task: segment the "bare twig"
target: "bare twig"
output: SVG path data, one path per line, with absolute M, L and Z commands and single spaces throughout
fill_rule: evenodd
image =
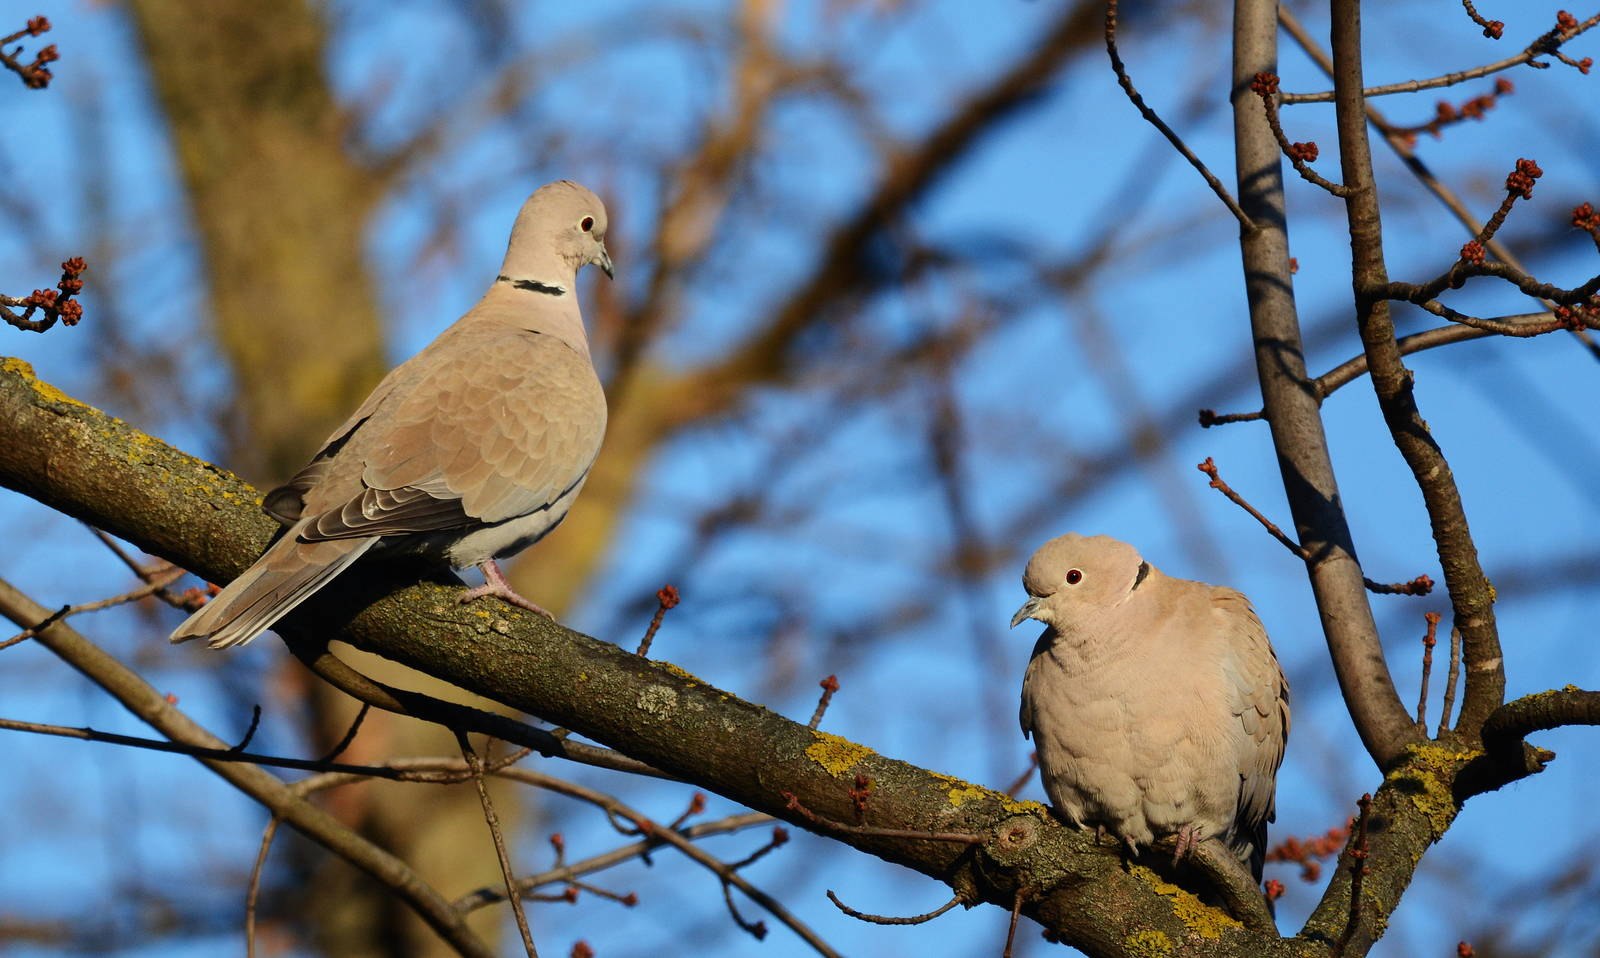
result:
M 1008 930 L 1001 958 L 1012 958 L 1015 935 L 1019 922 L 1021 910 L 1026 897 L 1025 888 L 1019 885 L 1014 894 L 1013 904 L 1010 912 Z
M 1433 650 L 1437 643 L 1437 627 L 1442 617 L 1437 612 L 1429 611 L 1424 614 L 1426 625 L 1426 631 L 1422 641 L 1424 650 L 1420 683 L 1420 689 L 1416 715 L 1416 723 L 1425 729 L 1427 724 L 1426 717 L 1426 710 L 1433 655 Z
M 31 63 L 25 64 L 18 58 L 21 48 L 9 53 L 3 48 L 25 36 L 34 37 L 51 29 L 51 22 L 45 16 L 36 16 L 29 19 L 24 28 L 0 39 L 0 64 L 18 75 L 26 88 L 41 89 L 47 86 L 53 77 L 52 72 L 44 66 L 59 59 L 59 54 L 54 43 L 39 49 Z
M 845 915 L 865 922 L 882 925 L 915 925 L 925 923 L 946 913 L 962 901 L 959 895 L 953 897 L 944 904 L 930 911 L 917 915 L 904 917 L 880 915 L 857 910 L 843 903 L 833 890 L 829 889 L 824 891 L 828 899 Z
M 68 326 L 76 325 L 82 319 L 83 311 L 81 303 L 73 299 L 83 288 L 82 274 L 87 268 L 83 257 L 74 257 L 62 263 L 62 277 L 54 290 L 35 290 L 27 297 L 0 296 L 0 319 L 21 330 L 42 333 L 53 327 L 58 321 Z M 31 318 L 36 311 L 43 317 L 36 320 Z M 0 48 L 0 59 L 5 59 L 4 51 Z M 14 312 L 13 308 L 23 308 L 21 313 Z M 44 49 L 53 51 L 53 46 Z
M 321 761 L 331 762 L 344 752 L 353 742 L 371 708 L 371 703 L 363 702 L 357 714 L 343 737 L 326 753 L 322 756 Z
M 1503 37 L 1504 23 L 1498 20 L 1490 21 L 1484 18 L 1476 9 L 1471 0 L 1462 0 L 1463 8 L 1471 20 L 1481 28 L 1486 38 L 1498 40 Z
M 1118 51 L 1116 40 L 1118 17 L 1118 0 L 1107 0 L 1104 31 L 1107 53 L 1119 84 L 1130 101 L 1145 119 L 1157 129 L 1203 178 L 1212 191 L 1240 223 L 1242 229 L 1248 232 L 1255 229 L 1255 225 L 1221 181 L 1143 99 L 1134 86 Z
M 1005 791 L 1006 794 L 1015 797 L 1031 780 L 1038 766 L 1038 754 L 1036 750 L 1030 752 L 1027 766 L 1011 783 Z
M 1278 105 L 1279 89 L 1279 78 L 1275 73 L 1259 72 L 1254 79 L 1250 88 L 1261 100 L 1266 120 L 1283 156 L 1288 159 L 1295 170 L 1304 180 L 1323 189 L 1335 197 L 1345 197 L 1349 195 L 1349 187 L 1330 181 L 1311 168 L 1309 164 L 1316 161 L 1320 152 L 1315 142 L 1290 142 L 1282 126 Z
M 1426 133 L 1436 137 L 1440 136 L 1445 128 L 1470 120 L 1482 121 L 1498 104 L 1499 98 L 1514 93 L 1514 85 L 1506 78 L 1498 78 L 1491 92 L 1477 95 L 1463 102 L 1458 106 L 1447 101 L 1437 103 L 1434 117 L 1425 123 L 1411 125 L 1380 128 L 1386 136 L 1394 136 L 1414 140 L 1418 134 Z
M 1454 707 L 1461 660 L 1461 636 L 1458 629 L 1452 628 L 1450 632 L 1450 655 L 1449 666 L 1439 725 L 1439 734 L 1443 735 L 1451 719 Z
M 1203 428 L 1210 428 L 1214 426 L 1251 421 L 1258 421 L 1264 418 L 1264 414 L 1261 410 L 1245 413 L 1220 414 L 1209 408 L 1204 408 L 1198 411 L 1198 423 Z
M 1509 69 L 1525 63 L 1536 68 L 1546 66 L 1536 60 L 1537 56 L 1556 53 L 1561 45 L 1600 22 L 1600 14 L 1566 29 L 1561 26 L 1540 36 L 1521 52 L 1511 57 L 1469 70 L 1454 72 L 1426 80 L 1409 81 L 1364 89 L 1361 95 L 1368 98 L 1393 94 L 1417 92 L 1427 89 L 1449 86 Z M 1334 90 L 1308 94 L 1280 94 L 1280 102 L 1286 104 L 1320 102 L 1332 102 L 1335 98 Z M 1500 21 L 1488 21 L 1492 24 Z
M 170 568 L 165 572 L 153 577 L 143 585 L 115 596 L 80 604 L 62 606 L 37 624 L 23 630 L 18 634 L 0 642 L 0 651 L 31 638 L 41 630 L 67 618 L 81 613 L 103 610 L 136 601 L 166 591 L 166 586 L 186 574 L 180 569 Z
M 1223 480 L 1212 458 L 1208 458 L 1196 467 L 1210 478 L 1210 486 L 1216 489 L 1258 521 L 1264 529 L 1292 553 L 1308 563 L 1313 559 L 1312 553 L 1291 538 Z M 1424 574 L 1408 581 L 1393 583 L 1381 583 L 1363 576 L 1363 582 L 1367 590 L 1377 594 L 1388 594 L 1420 596 L 1429 594 L 1434 586 L 1431 578 Z
M 658 606 L 635 653 L 641 656 L 648 655 L 651 645 L 667 611 L 676 607 L 680 601 L 679 591 L 674 586 L 667 584 L 657 591 Z
M 1351 874 L 1349 912 L 1348 920 L 1335 949 L 1335 955 L 1341 955 L 1358 927 L 1361 915 L 1364 880 L 1370 869 L 1367 864 L 1369 853 L 1367 835 L 1368 817 L 1372 802 L 1371 793 L 1364 793 L 1358 801 L 1359 812 L 1354 825 L 1354 838 L 1348 851 Z
M 478 794 L 485 821 L 489 828 L 507 890 L 510 904 L 528 958 L 537 958 L 537 953 L 521 897 L 517 892 L 517 883 L 497 814 L 485 783 L 483 764 L 470 743 L 465 732 L 456 731 L 456 740 L 469 769 Z
M 836 676 L 830 674 L 819 683 L 822 690 L 818 703 L 810 720 L 808 726 L 813 729 L 817 729 L 832 698 L 840 686 Z
M 257 909 L 262 875 L 269 851 L 279 825 L 282 819 L 274 813 L 264 829 L 259 850 L 251 871 L 246 898 L 246 908 L 245 929 L 247 952 L 247 958 L 255 958 L 255 937 Z

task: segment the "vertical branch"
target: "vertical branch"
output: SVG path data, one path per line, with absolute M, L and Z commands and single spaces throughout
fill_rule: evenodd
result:
M 466 733 L 456 729 L 455 736 L 476 788 L 486 823 L 489 827 L 507 892 L 507 899 L 511 907 L 528 958 L 537 958 L 537 951 L 531 935 L 531 931 L 498 818 L 484 779 L 484 768 L 481 760 L 471 745 Z
M 1452 605 L 1455 627 L 1461 630 L 1466 671 L 1461 720 L 1456 727 L 1474 738 L 1488 713 L 1503 701 L 1505 679 L 1489 584 L 1482 570 L 1453 475 L 1441 450 L 1432 438 L 1415 401 L 1412 374 L 1403 363 L 1388 302 L 1377 292 L 1389 283 L 1383 251 L 1378 193 L 1372 166 L 1362 81 L 1360 0 L 1335 0 L 1332 7 L 1332 43 L 1336 115 L 1343 183 L 1350 189 L 1345 199 L 1352 251 L 1352 270 L 1357 320 L 1372 382 L 1388 429 L 1422 492 Z
M 1240 240 L 1264 411 L 1269 422 L 1299 542 L 1309 551 L 1307 570 L 1338 681 L 1363 745 L 1379 765 L 1387 765 L 1416 734 L 1386 665 L 1334 475 L 1316 397 L 1305 368 L 1300 325 L 1293 296 L 1279 148 L 1250 86 L 1257 73 L 1276 73 L 1277 36 L 1276 3 L 1271 0 L 1238 0 L 1235 7 L 1233 90 L 1239 201 L 1256 228 L 1242 232 Z

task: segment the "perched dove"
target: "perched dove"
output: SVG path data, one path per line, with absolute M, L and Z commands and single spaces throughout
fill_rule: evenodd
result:
M 1266 845 L 1266 826 L 1274 817 L 1274 788 L 1290 725 L 1288 688 L 1264 628 L 1245 597 L 1235 590 L 1164 576 L 1130 546 L 1108 537 L 1067 534 L 1045 543 L 1029 560 L 1022 581 L 1030 596 L 1011 621 L 1012 628 L 1031 617 L 1047 625 L 1035 647 L 1024 677 L 1020 718 L 1024 734 L 1034 736 L 1044 789 L 1058 812 L 1079 826 L 1108 830 L 1134 850 L 1168 834 L 1178 836 L 1178 859 L 1206 838 L 1219 837 L 1260 880 Z
M 421 352 L 389 373 L 359 409 L 331 435 L 304 470 L 265 497 L 264 508 L 288 527 L 259 560 L 172 633 L 173 643 L 204 637 L 214 649 L 245 643 L 268 628 L 367 552 L 420 554 L 458 567 L 480 566 L 487 582 L 463 595 L 463 601 L 490 595 L 544 613 L 510 588 L 494 560 L 532 545 L 561 522 L 581 488 L 601 445 L 606 421 L 605 398 L 591 360 L 575 291 L 576 271 L 595 263 L 610 277 L 613 268 L 604 241 L 608 221 L 601 200 L 577 183 L 562 181 L 543 186 L 526 201 L 515 220 L 500 275 L 478 303 Z

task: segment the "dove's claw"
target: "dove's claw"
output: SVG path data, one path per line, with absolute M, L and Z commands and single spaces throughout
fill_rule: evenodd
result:
M 497 597 L 508 603 L 551 619 L 555 618 L 552 613 L 516 592 L 506 579 L 494 559 L 489 559 L 477 566 L 484 573 L 486 580 L 485 584 L 468 590 L 460 596 L 458 601 L 464 604 L 480 598 L 491 596 Z

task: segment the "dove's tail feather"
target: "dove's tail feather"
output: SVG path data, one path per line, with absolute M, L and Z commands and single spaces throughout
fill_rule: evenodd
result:
M 259 560 L 183 623 L 169 637 L 174 644 L 203 637 L 211 648 L 218 649 L 248 643 L 333 579 L 378 541 L 377 537 L 298 542 L 297 528 L 290 528 Z

